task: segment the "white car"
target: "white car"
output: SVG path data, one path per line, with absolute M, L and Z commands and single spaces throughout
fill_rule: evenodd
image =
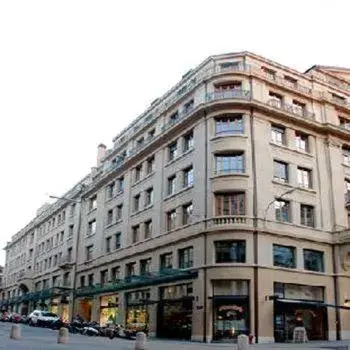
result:
M 55 314 L 48 311 L 39 310 L 35 310 L 28 316 L 29 321 L 29 325 L 36 326 L 49 326 L 53 324 L 55 322 L 59 321 L 59 317 Z

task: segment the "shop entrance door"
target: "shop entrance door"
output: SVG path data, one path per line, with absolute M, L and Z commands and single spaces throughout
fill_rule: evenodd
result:
M 192 310 L 193 306 L 192 297 L 190 298 L 186 298 L 179 300 L 168 300 L 160 302 L 158 306 L 157 329 L 157 336 L 161 338 L 175 339 L 190 340 L 192 333 Z

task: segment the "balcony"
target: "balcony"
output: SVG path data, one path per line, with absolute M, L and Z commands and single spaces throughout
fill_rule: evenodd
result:
M 250 91 L 248 90 L 236 89 L 232 89 L 234 90 L 222 91 L 217 91 L 212 93 L 208 93 L 207 96 L 207 102 L 215 101 L 217 100 L 234 99 L 249 100 L 251 96 Z
M 310 120 L 314 120 L 315 116 L 315 114 L 311 112 L 310 112 L 306 109 L 296 105 L 283 103 L 282 101 L 275 99 L 270 99 L 267 104 L 272 107 L 276 109 L 284 111 L 288 113 L 290 113 L 299 117 L 302 117 Z
M 349 191 L 345 193 L 345 207 L 348 209 L 350 209 L 350 191 Z
M 209 219 L 210 226 L 217 226 L 234 225 L 238 225 L 247 224 L 248 218 L 245 216 L 238 216 L 234 215 L 236 216 L 219 216 Z
M 65 269 L 70 269 L 74 263 L 74 262 L 71 256 L 67 255 L 66 256 L 62 256 L 59 260 L 59 264 L 58 264 L 60 268 Z

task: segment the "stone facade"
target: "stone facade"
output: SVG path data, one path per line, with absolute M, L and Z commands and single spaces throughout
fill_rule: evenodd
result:
M 312 339 L 348 338 L 350 333 L 350 313 L 346 308 L 350 300 L 349 288 L 350 236 L 347 205 L 350 186 L 350 92 L 349 71 L 342 68 L 315 66 L 301 73 L 251 53 L 244 52 L 211 57 L 185 75 L 177 85 L 151 105 L 140 117 L 114 139 L 112 150 L 99 144 L 97 164 L 83 180 L 54 204 L 43 209 L 30 224 L 14 236 L 6 247 L 5 284 L 1 308 L 25 313 L 36 307 L 49 308 L 69 319 L 77 313 L 87 320 L 112 321 L 146 328 L 151 336 L 186 338 L 198 341 L 231 340 L 241 333 L 254 334 L 259 342 L 287 341 L 295 320 L 302 319 Z

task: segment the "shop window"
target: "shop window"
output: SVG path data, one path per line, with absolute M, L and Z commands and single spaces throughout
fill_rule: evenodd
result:
M 274 266 L 284 267 L 289 268 L 296 268 L 296 248 L 294 247 L 289 246 L 285 246 L 274 244 L 273 247 L 273 262 Z
M 193 267 L 193 247 L 189 247 L 187 248 L 181 249 L 178 251 L 179 255 L 179 267 L 180 269 L 184 269 Z
M 246 241 L 235 241 L 229 240 L 231 241 L 219 241 L 215 242 L 215 259 L 216 263 L 245 263 L 246 259 Z
M 304 249 L 303 251 L 304 257 L 304 269 L 306 270 L 320 272 L 324 272 L 324 252 L 320 251 L 312 250 L 308 249 Z
M 116 324 L 119 316 L 119 295 L 113 295 L 109 296 L 102 296 L 100 299 L 100 324 L 102 327 L 107 325 L 108 324 Z

